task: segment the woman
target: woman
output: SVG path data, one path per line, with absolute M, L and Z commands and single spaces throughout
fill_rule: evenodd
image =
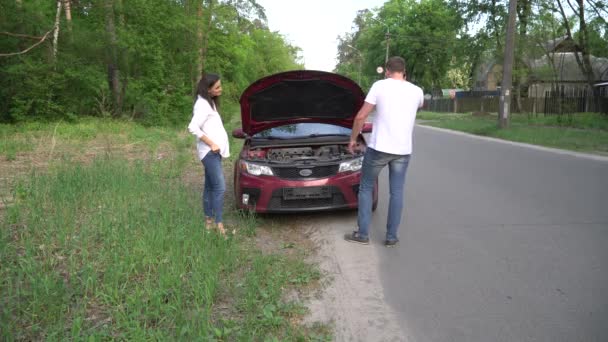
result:
M 228 136 L 219 113 L 219 97 L 222 92 L 221 80 L 218 75 L 209 73 L 203 75 L 198 84 L 196 97 L 193 110 L 193 116 L 187 130 L 197 137 L 197 144 L 198 156 L 204 167 L 204 180 L 203 205 L 207 229 L 211 228 L 214 222 L 220 233 L 226 235 L 222 219 L 224 196 L 226 188 L 222 167 L 222 158 L 229 158 L 229 147 Z

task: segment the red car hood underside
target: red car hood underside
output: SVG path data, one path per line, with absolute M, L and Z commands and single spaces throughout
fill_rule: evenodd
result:
M 360 87 L 355 82 L 348 78 L 337 74 L 320 71 L 300 70 L 280 73 L 265 77 L 251 84 L 243 93 L 240 99 L 243 132 L 250 136 L 261 131 L 274 127 L 289 124 L 305 122 L 328 123 L 351 128 L 357 112 L 363 104 L 365 95 Z

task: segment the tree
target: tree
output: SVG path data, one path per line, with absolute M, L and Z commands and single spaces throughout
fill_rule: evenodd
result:
M 588 35 L 587 41 L 589 49 L 589 53 L 597 57 L 608 57 L 608 25 L 604 19 L 600 17 L 596 17 L 587 23 L 587 27 Z
M 226 84 L 225 96 L 230 102 L 238 99 L 240 92 L 257 78 L 274 72 L 303 67 L 299 57 L 299 49 L 286 42 L 284 37 L 266 27 L 263 8 L 253 0 L 128 0 L 58 0 L 54 1 L 42 0 L 18 1 L 0 1 L 0 122 L 16 122 L 30 120 L 72 119 L 86 115 L 99 115 L 130 118 L 149 124 L 182 124 L 190 114 L 195 83 L 203 70 L 220 72 Z M 60 37 L 53 43 L 54 22 L 62 28 Z M 62 6 L 63 11 L 58 14 L 57 7 Z M 195 10 L 200 4 L 201 14 Z
M 580 51 L 580 57 L 579 53 L 575 53 L 576 60 L 579 67 L 585 76 L 591 89 L 595 89 L 594 84 L 595 77 L 594 74 L 590 59 L 589 46 L 589 34 L 586 22 L 584 0 L 576 0 L 575 7 L 570 0 L 565 1 L 577 17 L 579 22 L 579 27 L 578 44 Z M 563 0 L 556 0 L 556 3 L 559 9 L 559 12 L 562 16 L 566 28 L 567 36 L 572 39 L 574 38 L 572 31 L 572 26 L 570 21 L 568 18 L 564 9 Z
M 118 57 L 118 40 L 115 22 L 114 4 L 114 0 L 105 0 L 104 4 L 106 13 L 106 34 L 108 42 L 108 58 L 107 62 L 108 78 L 108 84 L 111 92 L 111 96 L 113 107 L 113 113 L 117 116 L 121 116 L 122 112 L 122 96 L 120 74 L 120 69 Z
M 71 32 L 72 28 L 72 23 L 71 4 L 71 0 L 61 0 L 63 1 L 63 5 L 65 12 L 65 16 L 68 28 L 68 31 Z
M 357 45 L 362 33 L 365 30 L 367 21 L 371 22 L 370 16 L 374 14 L 369 10 L 365 9 L 358 12 L 353 22 L 354 23 L 355 31 L 338 37 L 337 54 L 337 63 L 334 72 L 342 74 L 350 78 L 359 80 L 361 86 L 365 88 L 369 88 L 373 79 L 370 75 L 374 75 L 368 72 L 366 75 L 363 69 L 363 64 L 366 59 L 365 50 L 361 50 Z
M 463 23 L 456 10 L 443 0 L 423 0 L 419 2 L 412 0 L 392 0 L 387 2 L 375 13 L 371 11 L 360 12 L 359 16 L 355 19 L 357 24 L 356 30 L 349 36 L 344 36 L 340 43 L 337 70 L 351 70 L 357 55 L 354 51 L 347 51 L 349 45 L 354 47 L 361 52 L 363 60 L 363 73 L 368 79 L 372 80 L 378 77 L 375 73 L 376 66 L 384 65 L 386 49 L 385 35 L 388 26 L 390 30 L 390 55 L 399 55 L 405 58 L 407 65 L 407 75 L 408 79 L 419 84 L 428 91 L 434 88 L 440 88 L 447 78 L 447 72 L 453 65 L 452 57 L 458 43 Z M 350 67 L 342 66 L 346 62 Z

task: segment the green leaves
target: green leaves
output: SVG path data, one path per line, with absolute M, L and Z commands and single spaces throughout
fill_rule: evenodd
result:
M 45 42 L 29 52 L 16 57 L 0 58 L 0 122 L 70 119 L 75 116 L 120 116 L 153 125 L 183 125 L 191 115 L 193 88 L 200 77 L 195 65 L 204 64 L 204 70 L 221 73 L 225 86 L 225 96 L 236 101 L 244 88 L 257 79 L 268 74 L 303 67 L 298 60 L 298 48 L 291 45 L 278 33 L 269 31 L 265 24 L 264 9 L 254 0 L 213 1 L 123 0 L 82 0 L 72 2 L 71 31 L 62 13 L 56 64 L 51 63 L 49 43 Z M 0 5 L 0 31 L 26 35 L 32 38 L 4 36 L 0 40 L 0 53 L 20 51 L 29 46 L 52 27 L 55 18 L 56 2 L 44 0 L 30 0 L 17 7 L 15 0 Z M 197 16 L 197 6 L 202 2 L 201 15 Z M 201 58 L 200 48 L 206 49 Z M 113 89 L 109 77 L 115 81 Z M 110 69 L 118 71 L 109 74 Z
M 432 89 L 453 88 L 469 88 L 475 86 L 476 73 L 482 73 L 483 64 L 502 63 L 507 13 L 507 1 L 485 0 L 466 1 L 456 0 L 390 0 L 376 11 L 362 10 L 353 22 L 356 28 L 353 32 L 346 33 L 340 38 L 337 71 L 354 79 L 358 77 L 357 64 L 362 59 L 362 87 L 367 88 L 382 75 L 375 74 L 376 67 L 384 64 L 387 43 L 385 37 L 386 32 L 390 30 L 389 55 L 400 55 L 406 59 L 408 79 L 421 86 L 429 93 Z M 537 0 L 520 0 L 518 4 L 518 20 L 516 54 L 518 60 L 514 74 L 524 77 L 527 72 L 524 61 L 538 59 L 547 53 L 544 47 L 547 42 L 566 35 L 566 22 L 558 12 L 557 6 L 561 1 Z M 584 10 L 587 23 L 587 49 L 595 57 L 608 57 L 608 32 L 605 19 L 600 16 L 606 11 L 598 4 L 605 2 L 584 2 Z M 573 32 L 573 37 L 581 46 L 579 17 L 572 12 L 568 19 Z
M 337 71 L 347 74 L 353 78 L 357 62 L 357 58 L 345 58 L 356 50 L 361 51 L 363 82 L 365 89 L 379 77 L 376 73 L 376 67 L 384 65 L 387 45 L 386 36 L 387 31 L 391 34 L 388 42 L 389 56 L 399 55 L 406 59 L 408 79 L 421 86 L 428 91 L 435 87 L 440 87 L 450 66 L 454 63 L 452 59 L 459 40 L 456 35 L 462 30 L 463 24 L 454 8 L 450 7 L 445 0 L 425 0 L 421 1 L 405 0 L 393 0 L 386 3 L 375 13 L 369 11 L 360 13 L 355 21 L 359 28 L 353 33 L 344 37 L 341 46 L 341 64 L 337 66 Z

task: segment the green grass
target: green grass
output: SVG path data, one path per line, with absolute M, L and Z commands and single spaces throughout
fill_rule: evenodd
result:
M 483 117 L 475 117 L 470 114 L 453 114 L 426 112 L 422 112 L 417 116 L 427 125 L 466 132 L 478 135 L 493 137 L 507 140 L 527 143 L 570 150 L 602 154 L 608 153 L 608 116 L 599 114 L 581 113 L 572 115 L 552 116 L 537 116 L 517 114 L 512 115 L 509 129 L 497 129 L 497 115 L 491 115 Z
M 33 151 L 38 147 L 46 148 L 55 144 L 60 141 L 73 147 L 80 147 L 81 153 L 86 151 L 87 144 L 94 143 L 107 148 L 118 145 L 130 145 L 143 146 L 150 151 L 154 151 L 162 144 L 169 144 L 175 147 L 181 148 L 191 145 L 192 141 L 189 136 L 178 136 L 178 130 L 151 127 L 147 127 L 128 121 L 122 121 L 107 119 L 85 118 L 75 122 L 60 122 L 44 124 L 36 122 L 26 123 L 15 125 L 0 124 L 0 155 L 4 155 L 6 159 L 10 161 L 14 160 L 17 153 Z
M 11 191 L 12 203 L 0 212 L 0 338 L 4 340 L 108 340 L 196 340 L 323 341 L 331 339 L 324 326 L 308 328 L 297 323 L 307 309 L 299 302 L 285 300 L 285 292 L 310 286 L 321 277 L 317 267 L 303 261 L 303 251 L 296 250 L 294 254 L 264 254 L 256 249 L 253 239 L 260 221 L 255 215 L 239 213 L 228 209 L 226 215 L 233 218 L 237 234 L 226 239 L 203 228 L 199 185 L 185 184 L 183 174 L 201 165 L 193 160 L 193 140 L 180 130 L 142 127 L 131 123 L 90 120 L 75 124 L 63 123 L 49 127 L 0 127 L 0 131 L 7 139 L 21 135 L 38 137 L 52 134 L 64 144 L 91 141 L 103 135 L 113 142 L 128 144 L 141 142 L 150 150 L 167 143 L 173 148 L 165 159 L 124 158 L 112 153 L 103 154 L 86 163 L 63 159 L 19 177 Z M 240 147 L 233 145 L 234 156 Z M 227 128 L 237 124 L 233 119 Z

